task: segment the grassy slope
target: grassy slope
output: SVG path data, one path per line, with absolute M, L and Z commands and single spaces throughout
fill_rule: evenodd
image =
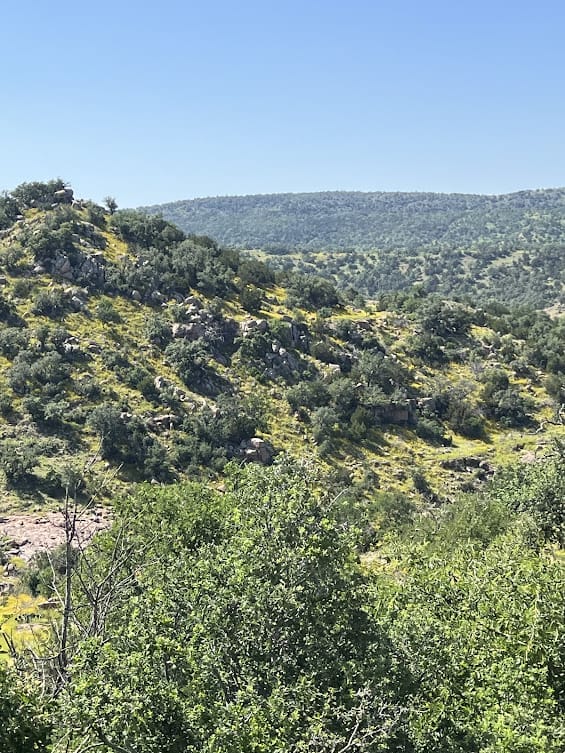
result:
M 219 373 L 227 376 L 240 394 L 258 397 L 263 407 L 267 429 L 261 433 L 280 452 L 287 452 L 297 458 L 310 456 L 330 470 L 346 472 L 355 481 L 371 478 L 366 492 L 399 490 L 422 502 L 412 479 L 415 470 L 424 475 L 432 493 L 442 499 L 477 482 L 477 469 L 459 471 L 446 469 L 441 462 L 470 456 L 484 458 L 495 466 L 542 453 L 555 437 L 564 435 L 562 427 L 547 423 L 541 433 L 535 430 L 539 422 L 550 420 L 555 409 L 542 386 L 543 374 L 539 371 L 533 379 L 512 379 L 535 403 L 532 427 L 525 430 L 503 428 L 491 422 L 485 440 L 471 440 L 453 433 L 451 446 L 437 446 L 417 437 L 413 429 L 400 426 L 373 429 L 361 443 L 338 437 L 331 455 L 319 458 L 311 427 L 292 412 L 286 399 L 287 386 L 278 382 L 263 382 L 253 377 L 235 355 L 229 367 L 216 366 Z M 91 355 L 88 361 L 73 365 L 73 379 L 95 378 L 103 390 L 100 400 L 113 400 L 140 415 L 154 414 L 160 410 L 134 388 L 129 387 L 105 366 L 104 353 L 119 348 L 128 353 L 132 365 L 144 366 L 153 376 L 163 376 L 180 389 L 188 391 L 172 368 L 164 361 L 162 352 L 148 341 L 144 329 L 147 317 L 156 311 L 166 312 L 175 304 L 171 301 L 155 308 L 128 298 L 91 293 L 85 311 L 64 314 L 59 321 L 32 313 L 37 292 L 69 287 L 69 283 L 46 275 L 24 275 L 31 287 L 25 298 L 15 296 L 23 274 L 4 271 L 3 298 L 13 302 L 16 312 L 30 332 L 40 326 L 64 326 Z M 412 382 L 422 396 L 433 390 L 438 378 L 450 384 L 476 381 L 476 363 L 451 363 L 438 369 L 420 365 L 406 355 L 406 346 L 416 327 L 411 318 L 388 311 L 344 307 L 335 309 L 324 323 L 326 328 L 343 319 L 368 321 L 371 332 L 410 370 Z M 0 480 L 0 514 L 20 509 L 35 512 L 61 504 L 60 494 L 53 494 L 46 483 L 50 473 L 62 471 L 70 462 L 77 468 L 88 466 L 97 453 L 98 439 L 81 423 L 73 427 L 77 435 L 55 453 L 42 458 L 34 483 L 22 490 L 11 489 Z M 15 593 L 0 604 L 0 660 L 7 647 L 2 631 L 17 645 L 36 647 L 48 636 L 49 613 L 38 606 L 42 600 Z M 263 307 L 256 315 L 274 324 L 284 317 L 300 318 L 314 331 L 321 323 L 315 311 L 288 309 L 285 289 L 273 285 L 265 289 Z M 132 469 L 117 469 L 99 458 L 89 467 L 88 478 L 92 489 L 99 489 L 103 499 L 107 500 L 125 488 L 137 476 Z M 106 242 L 105 257 L 114 262 L 132 253 L 126 244 L 107 229 L 102 232 Z M 0 254 L 16 242 L 23 226 L 42 222 L 43 214 L 29 209 L 24 222 L 0 240 Z M 0 394 L 11 394 L 15 414 L 22 412 L 22 398 L 11 393 L 5 376 L 13 361 L 0 355 Z M 240 323 L 249 318 L 236 294 L 222 304 L 224 316 Z M 105 323 L 94 314 L 101 300 L 110 300 L 120 318 L 120 323 Z M 21 427 L 10 417 L 0 417 L 0 441 L 20 436 Z M 180 409 L 190 413 L 192 406 L 214 401 L 194 392 Z M 70 382 L 65 395 L 71 407 L 89 403 L 75 392 Z M 472 332 L 473 341 L 494 339 L 494 333 L 483 327 Z M 302 358 L 324 374 L 329 367 L 304 354 Z M 165 432 L 158 437 L 165 446 L 170 448 L 174 432 Z M 218 305 L 195 291 L 205 305 Z M 332 336 L 333 345 L 344 347 L 345 343 Z M 20 263 L 33 264 L 29 253 Z M 10 582 L 13 578 L 0 577 L 0 582 Z
M 486 457 L 495 465 L 513 460 L 517 455 L 540 451 L 562 428 L 549 425 L 540 433 L 489 425 L 487 442 L 453 435 L 452 447 L 438 447 L 418 438 L 412 430 L 398 425 L 372 431 L 364 443 L 337 440 L 335 452 L 323 461 L 327 466 L 344 468 L 358 481 L 368 472 L 377 473 L 381 489 L 398 489 L 414 494 L 412 470 L 421 469 L 433 490 L 444 497 L 471 476 L 443 469 L 437 461 L 470 455 Z M 92 313 L 104 295 L 94 294 L 89 297 L 87 312 L 67 313 L 60 323 L 92 351 L 91 361 L 76 367 L 74 373 L 95 378 L 102 387 L 103 397 L 126 405 L 137 414 L 155 413 L 155 408 L 136 389 L 128 387 L 104 365 L 103 352 L 119 347 L 129 354 L 133 365 L 143 365 L 154 376 L 164 376 L 179 388 L 186 389 L 174 372 L 164 361 L 162 353 L 147 340 L 142 328 L 152 308 L 120 296 L 111 299 L 122 320 L 119 324 L 103 323 Z M 293 416 L 285 397 L 285 385 L 257 381 L 234 357 L 231 367 L 224 371 L 242 394 L 258 396 L 263 404 L 268 428 L 263 434 L 279 452 L 285 451 L 295 456 L 316 455 L 316 449 L 310 427 Z M 334 310 L 330 320 L 368 318 L 372 330 L 411 370 L 422 395 L 440 377 L 452 383 L 475 379 L 470 364 L 459 364 L 433 370 L 413 364 L 403 353 L 404 342 L 414 332 L 414 324 L 409 320 L 387 312 L 350 309 Z M 44 479 L 51 469 L 61 470 L 70 459 L 77 467 L 85 464 L 96 454 L 97 440 L 92 431 L 77 425 L 81 446 L 71 445 L 52 457 L 43 459 L 37 475 Z M 45 275 L 33 278 L 31 295 L 25 300 L 14 299 L 17 311 L 30 330 L 42 323 L 53 327 L 54 321 L 32 313 L 32 299 L 40 289 L 51 289 L 68 285 Z M 0 490 L 0 512 L 23 507 L 35 509 L 55 501 L 39 486 L 21 493 L 7 488 Z M 284 316 L 300 316 L 311 326 L 315 324 L 317 314 L 306 311 L 290 311 L 285 305 L 285 290 L 273 286 L 266 290 L 266 303 L 258 315 L 273 322 Z M 128 472 L 109 473 L 107 463 L 97 460 L 92 469 L 98 483 L 105 480 L 109 496 L 136 476 Z M 551 414 L 551 402 L 542 388 L 540 373 L 535 384 L 521 384 L 535 401 L 535 421 L 547 420 Z M 129 252 L 126 245 L 107 230 L 103 233 L 107 243 L 105 255 L 114 260 Z M 239 322 L 249 317 L 236 296 L 224 303 L 225 315 Z M 4 296 L 11 299 L 18 277 L 7 273 Z M 14 435 L 14 426 L 0 418 L 0 433 L 3 437 Z M 18 230 L 0 241 L 0 251 L 17 239 Z M 85 401 L 69 389 L 67 397 L 72 406 Z M 2 357 L 2 387 L 6 391 L 5 370 L 11 363 Z M 191 400 L 198 405 L 211 400 L 192 393 Z M 167 447 L 172 432 L 164 432 L 159 438 Z M 326 367 L 308 356 L 304 359 L 311 362 L 323 372 Z M 37 213 L 32 210 L 25 222 L 37 222 Z M 14 409 L 19 411 L 22 398 L 14 397 Z

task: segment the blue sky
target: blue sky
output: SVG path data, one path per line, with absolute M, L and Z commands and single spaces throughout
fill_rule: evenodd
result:
M 482 2 L 415 2 L 278 0 L 203 3 L 189 0 L 66 2 L 31 0 L 3 5 L 0 23 L 0 189 L 11 189 L 20 182 L 61 176 L 72 184 L 77 194 L 98 200 L 113 194 L 122 207 L 200 196 L 318 190 L 411 190 L 499 193 L 523 189 L 565 185 L 565 5 L 560 2 Z

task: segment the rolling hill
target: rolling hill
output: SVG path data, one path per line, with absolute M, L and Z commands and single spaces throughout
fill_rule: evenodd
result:
M 78 200 L 61 181 L 25 184 L 0 197 L 0 745 L 3 753 L 99 750 L 103 753 L 326 751 L 445 753 L 559 753 L 563 750 L 564 602 L 565 318 L 537 311 L 455 301 L 420 288 L 380 296 L 378 303 L 354 305 L 327 280 L 301 273 L 274 274 L 269 265 L 153 216 Z
M 199 236 L 188 236 L 164 219 L 130 211 L 112 212 L 87 201 L 73 201 L 71 190 L 56 182 L 22 185 L 2 199 L 0 346 L 0 465 L 4 475 L 3 506 L 40 504 L 62 497 L 68 485 L 88 467 L 90 491 L 103 487 L 107 494 L 133 481 L 151 480 L 162 483 L 201 474 L 217 478 L 228 461 L 269 463 L 276 454 L 310 458 L 368 489 L 378 484 L 437 499 L 487 476 L 496 465 L 507 462 L 515 452 L 535 453 L 562 429 L 559 408 L 563 399 L 563 320 L 532 312 L 515 313 L 452 302 L 424 291 L 393 295 L 376 306 L 351 306 L 328 281 L 305 275 L 287 274 L 282 288 L 269 266 Z
M 342 288 L 351 286 L 370 297 L 421 283 L 428 290 L 451 296 L 469 296 L 476 300 L 498 300 L 510 304 L 531 304 L 542 309 L 563 301 L 565 276 L 565 188 L 527 191 L 497 196 L 428 193 L 340 192 L 259 195 L 207 198 L 176 202 L 143 208 L 148 213 L 161 214 L 187 232 L 208 235 L 233 248 L 261 250 L 277 268 L 289 268 L 312 272 L 331 278 Z

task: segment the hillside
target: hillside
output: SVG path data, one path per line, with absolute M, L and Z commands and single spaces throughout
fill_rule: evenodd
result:
M 461 486 L 469 488 L 517 455 L 533 456 L 562 431 L 564 322 L 531 312 L 509 313 L 495 307 L 483 310 L 422 293 L 392 296 L 365 310 L 347 304 L 327 281 L 293 274 L 278 283 L 268 266 L 221 248 L 208 238 L 189 236 L 164 220 L 128 211 L 113 213 L 89 202 L 74 201 L 70 189 L 56 183 L 23 185 L 2 200 L 1 277 L 0 382 L 0 466 L 4 475 L 3 507 L 42 504 L 59 498 L 80 478 L 84 494 L 108 495 L 130 481 L 166 482 L 202 475 L 216 478 L 229 460 L 269 463 L 276 455 L 309 456 L 360 489 L 397 489 L 425 499 L 444 499 Z
M 417 282 L 446 296 L 469 296 L 476 300 L 499 300 L 509 304 L 531 304 L 542 309 L 564 301 L 565 265 L 565 189 L 549 189 L 494 196 L 422 193 L 382 193 L 338 192 L 206 198 L 176 202 L 144 208 L 150 214 L 161 214 L 187 232 L 210 235 L 222 243 L 240 249 L 261 249 L 277 267 L 311 271 L 333 279 L 342 289 L 351 286 L 371 298 L 384 292 L 406 289 Z
M 561 753 L 565 739 L 564 602 L 565 320 L 535 310 L 463 304 L 420 289 L 383 296 L 369 306 L 353 305 L 328 280 L 301 274 L 275 275 L 267 265 L 154 217 L 74 199 L 70 187 L 53 182 L 24 184 L 0 199 L 0 749 L 4 753 L 81 753 L 95 749 L 103 753 L 234 753 L 279 751 L 381 753 Z

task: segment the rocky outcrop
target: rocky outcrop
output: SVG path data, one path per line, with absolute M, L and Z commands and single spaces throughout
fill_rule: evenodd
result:
M 466 456 L 459 458 L 455 458 L 443 460 L 440 464 L 442 468 L 459 472 L 476 473 L 478 477 L 485 480 L 495 474 L 495 470 L 490 462 L 482 458 L 474 456 Z
M 91 254 L 80 251 L 76 251 L 73 255 L 74 258 L 60 252 L 56 253 L 52 260 L 46 261 L 49 265 L 49 271 L 54 275 L 70 281 L 92 286 L 99 287 L 103 285 L 105 280 L 105 260 L 102 252 L 95 252 Z M 37 274 L 41 273 L 41 269 L 45 269 L 44 265 L 39 265 L 33 270 Z
M 178 339 L 176 338 L 187 339 L 193 341 L 198 339 L 204 337 L 206 331 L 204 325 L 199 321 L 186 324 L 178 322 L 173 323 L 171 330 L 173 338 Z
M 159 432 L 167 430 L 170 431 L 177 427 L 181 422 L 181 418 L 175 414 L 171 413 L 149 416 L 146 421 L 146 425 L 148 429 Z
M 305 353 L 309 353 L 310 345 L 310 334 L 306 324 L 292 320 L 289 325 L 289 332 L 291 347 L 295 348 Z
M 253 318 L 244 320 L 240 324 L 240 333 L 242 337 L 249 337 L 257 333 L 264 334 L 268 331 L 268 323 L 265 319 Z
M 225 364 L 228 362 L 222 350 L 230 349 L 237 333 L 237 325 L 233 320 L 216 315 L 203 308 L 201 302 L 195 296 L 189 296 L 179 308 L 182 316 L 182 321 L 176 321 L 171 326 L 171 333 L 174 339 L 186 339 L 190 341 L 203 340 L 208 347 L 213 357 Z
M 154 378 L 154 387 L 160 392 L 167 392 L 173 395 L 177 399 L 182 402 L 186 401 L 188 398 L 186 392 L 167 379 L 163 376 L 160 375 Z
M 59 190 L 58 190 L 53 194 L 55 202 L 58 204 L 71 204 L 73 200 L 73 190 L 70 188 L 64 188 Z
M 299 359 L 285 348 L 281 344 L 277 339 L 271 342 L 271 351 L 265 354 L 265 360 L 268 365 L 262 376 L 269 379 L 274 379 L 281 377 L 288 381 L 301 370 L 301 364 Z
M 248 440 L 244 440 L 240 443 L 239 452 L 240 457 L 246 462 L 255 462 L 264 465 L 268 465 L 272 462 L 274 455 L 274 449 L 270 443 L 258 437 L 255 437 Z
M 397 402 L 375 407 L 374 412 L 375 417 L 378 423 L 385 424 L 391 424 L 405 426 L 415 426 L 418 420 L 417 411 L 417 405 L 415 400 L 408 399 L 400 403 Z

